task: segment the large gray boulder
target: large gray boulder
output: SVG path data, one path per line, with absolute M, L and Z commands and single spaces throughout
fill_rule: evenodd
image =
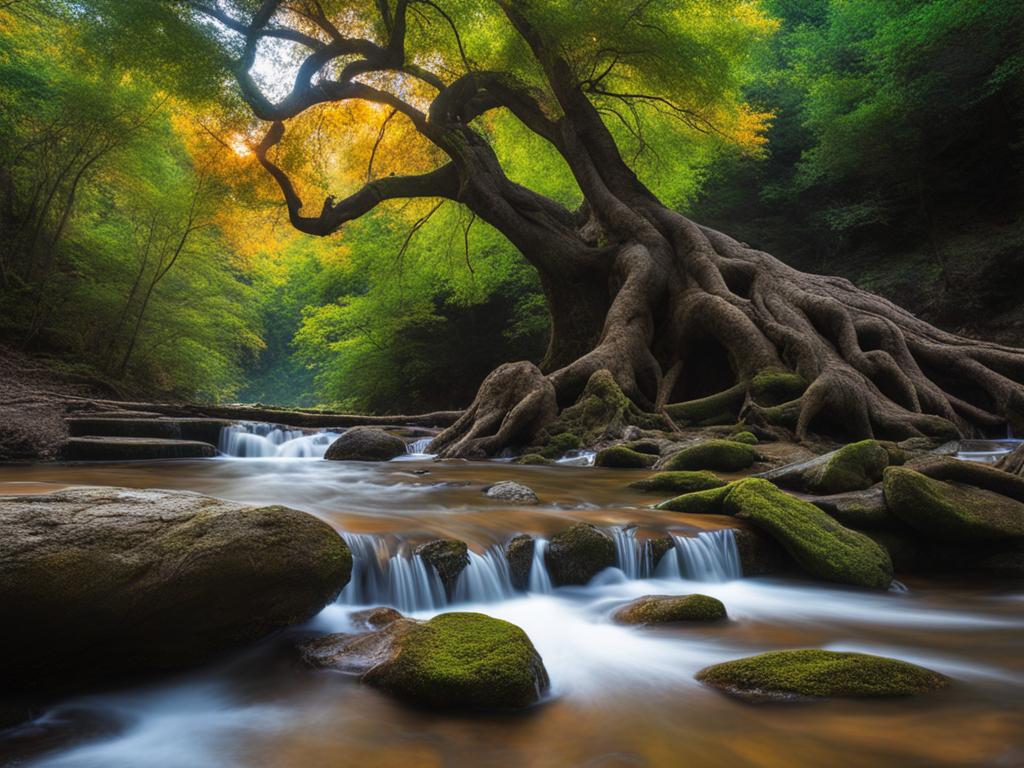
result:
M 0 498 L 0 671 L 5 694 L 74 688 L 139 672 L 163 671 L 194 664 L 309 618 L 337 596 L 350 577 L 353 558 L 343 539 L 329 525 L 306 513 L 279 506 L 248 506 L 185 492 L 115 488 L 79 488 L 43 495 Z
M 376 427 L 353 427 L 345 432 L 330 445 L 325 454 L 325 459 L 348 461 L 387 461 L 408 452 L 403 440 Z

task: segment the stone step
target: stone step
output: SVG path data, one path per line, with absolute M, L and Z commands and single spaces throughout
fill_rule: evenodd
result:
M 114 418 L 98 415 L 69 417 L 66 421 L 69 433 L 73 437 L 95 436 L 172 439 L 170 440 L 195 440 L 208 443 L 214 446 L 218 444 L 221 429 L 234 423 L 228 420 L 204 418 Z
M 212 457 L 218 453 L 213 445 L 207 442 L 192 440 L 165 439 L 144 437 L 90 436 L 92 437 L 71 437 L 65 445 L 64 456 L 67 460 L 82 461 L 114 461 Z

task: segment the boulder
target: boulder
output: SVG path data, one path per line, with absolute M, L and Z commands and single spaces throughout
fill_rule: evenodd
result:
M 595 457 L 594 465 L 600 467 L 631 468 L 649 468 L 655 464 L 658 457 L 649 453 L 636 451 L 624 445 L 616 445 L 598 451 Z
M 328 447 L 324 457 L 329 460 L 350 461 L 387 461 L 401 455 L 405 455 L 407 451 L 405 444 L 400 438 L 375 427 L 354 427 L 347 430 Z
M 681 494 L 722 487 L 727 484 L 710 471 L 673 471 L 671 472 L 661 472 L 647 478 L 629 484 L 629 487 L 650 492 L 663 492 Z
M 749 478 L 732 484 L 723 502 L 723 511 L 749 523 L 778 541 L 793 559 L 809 574 L 829 581 L 879 589 L 887 589 L 893 579 L 893 566 L 888 554 L 880 545 L 862 533 L 846 528 L 811 503 L 795 498 L 763 479 Z
M 645 625 L 670 623 L 719 621 L 727 618 L 725 606 L 715 598 L 700 594 L 680 596 L 648 595 L 637 599 L 617 610 L 611 618 L 618 623 L 636 625 Z
M 529 453 L 517 458 L 514 463 L 520 465 L 525 465 L 529 466 L 534 465 L 540 466 L 547 465 L 553 465 L 557 463 L 554 460 L 546 457 L 538 453 Z
M 877 485 L 867 489 L 834 495 L 811 498 L 809 500 L 843 525 L 859 529 L 882 529 L 900 527 L 899 521 L 889 512 L 881 486 Z
M 880 481 L 884 470 L 892 461 L 892 457 L 898 449 L 893 446 L 891 451 L 883 444 L 875 440 L 863 440 L 809 460 L 784 466 L 758 475 L 780 486 L 818 494 L 829 495 L 866 489 Z M 901 451 L 897 458 L 903 457 Z
M 282 627 L 307 620 L 334 599 L 350 578 L 353 557 L 343 539 L 326 523 L 306 513 L 279 506 L 256 506 L 231 503 L 192 493 L 114 488 L 83 488 L 43 495 L 0 498 L 0 609 L 6 629 L 0 636 L 0 665 L 6 689 L 74 688 L 135 673 L 185 667 L 259 638 Z
M 457 540 L 438 539 L 417 546 L 414 552 L 434 569 L 441 581 L 449 598 L 453 595 L 459 577 L 470 561 L 467 544 Z
M 752 446 L 724 439 L 713 439 L 683 449 L 670 456 L 659 469 L 666 471 L 687 470 L 708 470 L 732 472 L 743 470 L 751 466 L 757 458 L 757 453 Z
M 985 489 L 933 479 L 908 468 L 893 467 L 886 471 L 883 486 L 887 504 L 895 516 L 928 538 L 959 543 L 988 543 L 1024 537 L 1024 503 Z
M 485 488 L 484 493 L 488 498 L 497 500 L 513 502 L 523 504 L 537 504 L 539 500 L 535 492 L 529 487 L 514 481 L 502 481 Z
M 949 684 L 948 678 L 934 671 L 895 659 L 859 653 L 836 652 L 820 650 L 787 650 L 766 653 L 716 665 L 701 670 L 696 677 L 702 683 L 725 693 L 749 701 L 796 701 L 835 697 L 872 698 L 914 696 L 942 688 Z
M 520 535 L 513 538 L 506 547 L 506 557 L 509 565 L 511 585 L 518 590 L 527 590 L 529 583 L 529 578 L 532 566 L 536 542 L 530 535 Z
M 313 666 L 331 668 L 360 675 L 361 681 L 381 689 L 411 704 L 432 708 L 478 710 L 515 709 L 527 707 L 539 701 L 549 686 L 549 678 L 541 658 L 526 634 L 513 624 L 478 613 L 445 613 L 425 622 L 402 618 L 390 622 L 375 632 L 357 635 L 336 634 L 324 636 L 304 645 L 300 650 L 304 661 Z
M 728 439 L 735 442 L 738 442 L 750 445 L 757 445 L 759 441 L 758 437 L 750 431 L 744 430 L 730 435 Z
M 616 564 L 616 550 L 613 540 L 608 534 L 589 523 L 579 522 L 551 538 L 545 553 L 545 564 L 554 585 L 583 585 L 589 582 L 597 573 Z

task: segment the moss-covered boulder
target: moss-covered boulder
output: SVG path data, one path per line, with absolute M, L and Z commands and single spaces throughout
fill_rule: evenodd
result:
M 554 460 L 546 457 L 538 453 L 529 453 L 517 458 L 514 463 L 519 465 L 534 466 L 538 466 L 553 465 L 557 463 Z
M 766 406 L 776 406 L 793 401 L 800 397 L 806 389 L 807 384 L 799 374 L 779 369 L 767 369 L 758 373 L 751 382 L 750 389 L 751 398 L 759 405 Z
M 511 584 L 515 589 L 526 590 L 529 584 L 529 578 L 532 567 L 536 543 L 532 536 L 526 535 L 519 535 L 511 539 L 505 549 L 506 557 L 509 567 Z
M 616 564 L 616 552 L 614 542 L 608 534 L 591 524 L 580 522 L 552 537 L 544 554 L 546 566 L 553 583 L 557 586 L 568 585 L 583 585 L 589 582 L 597 573 Z
M 748 430 L 744 430 L 733 434 L 728 437 L 729 440 L 742 443 L 749 445 L 757 445 L 759 442 L 758 437 Z
M 733 472 L 748 468 L 757 460 L 758 454 L 752 446 L 724 439 L 713 439 L 683 449 L 670 456 L 659 469 L 666 471 L 691 470 L 705 470 Z
M 415 550 L 415 554 L 419 556 L 432 567 L 440 579 L 449 598 L 453 595 L 459 577 L 470 561 L 467 544 L 460 540 L 438 539 L 419 545 Z
M 70 689 L 135 673 L 175 669 L 205 661 L 218 653 L 246 644 L 283 627 L 309 619 L 336 597 L 351 577 L 352 555 L 335 529 L 309 514 L 279 506 L 242 505 L 186 492 L 111 488 L 84 488 L 43 495 L 0 498 L 0 603 L 5 631 L 0 634 L 0 672 L 6 693 L 20 688 L 41 692 L 54 687 Z
M 883 472 L 890 463 L 890 454 L 877 440 L 865 440 L 844 446 L 831 454 L 826 462 L 808 478 L 808 489 L 819 494 L 835 494 L 865 489 L 881 481 Z
M 629 487 L 648 492 L 658 492 L 682 494 L 722 487 L 727 484 L 710 471 L 671 471 L 669 472 L 660 472 L 650 477 L 629 484 Z
M 550 434 L 568 433 L 575 436 L 581 445 L 591 445 L 603 439 L 613 439 L 621 437 L 628 426 L 636 426 L 645 429 L 667 429 L 668 425 L 660 415 L 645 412 L 636 407 L 623 392 L 610 372 L 602 369 L 592 374 L 577 402 L 562 412 L 554 424 L 547 429 Z
M 324 459 L 344 461 L 386 461 L 407 453 L 406 445 L 401 438 L 374 427 L 354 427 L 347 430 L 330 445 L 325 453 Z
M 580 437 L 570 432 L 559 432 L 548 437 L 545 443 L 537 452 L 542 456 L 553 460 L 560 458 L 570 451 L 577 450 L 583 447 L 583 443 Z
M 611 618 L 618 623 L 634 625 L 644 625 L 673 623 L 718 621 L 728 618 L 724 604 L 716 598 L 700 594 L 692 594 L 680 596 L 648 595 L 633 601 L 617 610 Z
M 633 450 L 624 445 L 616 445 L 598 451 L 595 457 L 594 465 L 599 467 L 622 468 L 649 468 L 655 464 L 658 457 L 654 455 Z
M 723 511 L 749 523 L 778 541 L 799 566 L 812 575 L 829 581 L 879 589 L 887 589 L 893 579 L 893 566 L 887 552 L 873 540 L 863 534 L 844 527 L 816 506 L 784 492 L 766 480 L 748 477 L 731 485 L 722 505 Z
M 771 652 L 716 665 L 701 670 L 696 676 L 699 681 L 722 692 L 750 701 L 795 701 L 833 697 L 856 698 L 887 698 L 919 695 L 945 687 L 949 680 L 937 672 L 895 659 L 859 653 L 836 652 L 810 649 Z
M 730 490 L 730 484 L 721 486 L 683 494 L 655 505 L 656 509 L 693 514 L 722 514 L 724 500 Z
M 927 537 L 944 541 L 968 543 L 988 543 L 1024 537 L 1024 503 L 985 489 L 933 479 L 908 468 L 893 467 L 886 470 L 883 486 L 888 507 L 895 516 Z
M 437 709 L 492 710 L 525 708 L 539 701 L 549 687 L 549 678 L 540 656 L 523 630 L 513 624 L 478 613 L 445 613 L 425 622 L 403 619 L 390 622 L 377 631 L 360 635 L 328 635 L 307 643 L 300 649 L 303 659 L 312 666 L 331 668 L 360 675 L 361 681 L 383 690 L 410 704 Z

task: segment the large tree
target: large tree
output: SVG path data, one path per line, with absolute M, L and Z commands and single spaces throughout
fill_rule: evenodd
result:
M 200 36 L 205 57 L 229 61 L 240 95 L 254 116 L 269 125 L 254 152 L 281 190 L 293 227 L 312 235 L 328 236 L 388 201 L 421 198 L 455 201 L 502 233 L 538 272 L 551 315 L 550 343 L 540 367 L 524 362 L 503 365 L 488 377 L 464 416 L 435 440 L 435 448 L 447 456 L 491 455 L 509 445 L 526 444 L 578 397 L 594 373 L 605 369 L 639 408 L 698 422 L 725 410 L 754 421 L 788 423 L 801 438 L 811 431 L 842 432 L 846 437 L 973 434 L 1010 425 L 1024 430 L 1024 351 L 949 334 L 843 279 L 800 273 L 766 253 L 698 224 L 663 202 L 624 156 L 623 139 L 642 149 L 646 133 L 672 121 L 711 135 L 739 134 L 753 122 L 736 97 L 744 49 L 766 22 L 756 1 L 684 2 L 673 0 L 183 0 L 149 1 L 166 14 L 157 29 L 165 33 L 175 24 Z M 310 202 L 309 187 L 288 168 L 286 132 L 317 108 L 354 102 L 368 103 L 386 114 L 371 150 L 371 166 L 389 122 L 402 121 L 439 162 L 423 172 L 374 176 L 352 193 Z M 571 207 L 513 179 L 495 146 L 495 124 L 512 119 L 563 160 L 579 190 L 581 204 Z M 758 402 L 759 393 L 781 379 L 795 399 L 770 408 Z M 285 88 L 271 63 L 296 62 Z

